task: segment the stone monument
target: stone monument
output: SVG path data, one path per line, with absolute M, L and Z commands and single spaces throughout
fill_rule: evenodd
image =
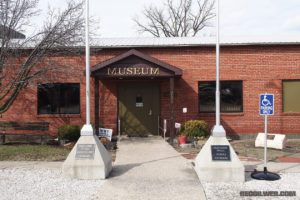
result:
M 216 125 L 212 130 L 212 134 L 199 153 L 196 158 L 195 163 L 195 169 L 200 181 L 211 182 L 231 182 L 229 181 L 238 182 L 244 182 L 245 178 L 245 174 L 244 173 L 245 169 L 243 165 L 237 156 L 234 150 L 231 146 L 226 137 L 225 129 L 221 126 L 216 128 Z M 223 132 L 219 131 L 223 129 Z
M 63 164 L 62 171 L 64 176 L 73 178 L 82 179 L 105 179 L 109 174 L 112 169 L 112 160 L 111 155 L 107 151 L 104 146 L 99 140 L 97 136 L 93 134 L 93 129 L 91 125 L 84 125 L 81 131 L 81 136 Z

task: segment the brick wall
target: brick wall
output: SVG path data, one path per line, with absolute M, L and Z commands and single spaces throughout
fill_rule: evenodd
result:
M 268 118 L 268 127 L 270 132 L 290 134 L 300 134 L 300 113 L 282 113 L 282 80 L 296 79 L 300 79 L 300 50 L 299 45 L 270 46 L 235 46 L 221 47 L 220 58 L 220 80 L 243 80 L 243 113 L 221 113 L 221 123 L 229 134 L 254 134 L 264 131 L 264 117 L 259 115 L 259 94 L 267 92 L 275 94 L 275 115 Z M 174 109 L 176 122 L 181 122 L 192 119 L 202 119 L 207 121 L 211 128 L 215 123 L 215 114 L 199 114 L 198 109 L 198 81 L 215 81 L 215 47 L 177 47 L 175 48 L 141 48 L 137 50 L 182 69 L 183 73 L 182 78 L 175 79 L 175 91 L 176 95 Z M 82 74 L 85 68 L 84 57 L 69 57 L 60 58 L 63 63 L 76 68 L 75 73 L 76 76 L 61 76 L 57 77 L 56 82 L 80 82 L 81 100 L 80 98 L 81 111 L 79 115 L 37 115 L 37 91 L 36 87 L 29 88 L 20 93 L 17 99 L 9 110 L 1 116 L 1 120 L 14 121 L 46 121 L 50 122 L 50 134 L 57 135 L 57 128 L 64 123 L 68 123 L 85 124 L 85 79 Z M 100 102 L 99 107 L 100 119 L 100 123 L 109 128 L 113 128 L 115 134 L 117 131 L 117 91 L 118 81 L 114 80 L 100 80 Z M 91 50 L 91 66 L 121 54 L 130 49 L 111 49 Z M 159 80 L 161 87 L 161 114 L 163 118 L 170 119 L 169 110 L 169 98 L 163 95 L 169 91 L 169 79 Z M 91 121 L 94 122 L 94 86 L 93 79 L 91 79 Z M 188 113 L 183 115 L 182 111 L 182 107 L 187 107 Z

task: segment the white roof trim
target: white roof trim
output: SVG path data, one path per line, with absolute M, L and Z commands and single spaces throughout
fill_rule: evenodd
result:
M 215 37 L 174 37 L 148 38 L 141 38 L 103 38 L 91 39 L 90 44 L 91 48 L 133 48 L 150 47 L 148 48 L 157 47 L 176 47 L 209 46 L 215 46 L 216 41 Z M 281 36 L 267 36 L 259 37 L 255 36 L 245 37 L 220 37 L 220 46 L 230 46 L 253 45 L 300 45 L 300 35 L 283 35 Z M 18 48 L 18 43 L 25 40 L 13 40 L 12 45 Z M 25 48 L 29 48 L 29 49 L 34 47 L 34 42 L 29 43 L 22 47 Z M 85 46 L 85 44 L 79 44 L 73 47 L 81 48 Z
M 216 43 L 215 37 L 172 37 L 168 38 L 104 38 L 94 39 L 92 43 L 91 47 L 110 48 L 122 48 L 145 47 L 174 47 L 179 46 L 177 47 L 184 46 L 215 46 L 215 41 Z M 296 44 L 300 44 L 300 35 L 296 36 L 276 36 L 254 37 L 224 37 L 220 39 L 220 45 L 225 46 L 255 45 L 279 45 Z

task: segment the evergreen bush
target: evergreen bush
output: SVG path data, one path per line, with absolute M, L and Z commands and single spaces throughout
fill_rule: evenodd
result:
M 79 139 L 80 135 L 80 127 L 79 125 L 65 124 L 61 126 L 60 126 L 58 130 L 58 136 L 59 140 L 63 140 L 76 141 Z
M 200 137 L 205 137 L 209 135 L 208 127 L 207 123 L 203 120 L 190 120 L 186 122 L 181 126 L 180 132 L 184 132 L 187 137 L 187 138 L 192 139 Z

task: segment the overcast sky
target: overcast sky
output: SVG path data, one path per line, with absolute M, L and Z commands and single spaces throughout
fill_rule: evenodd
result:
M 300 0 L 220 0 L 220 32 L 221 36 L 249 36 L 253 35 L 257 36 L 276 35 L 291 35 L 300 34 Z M 135 25 L 132 19 L 135 15 L 139 15 L 145 6 L 150 4 L 161 5 L 163 0 L 89 0 L 90 6 L 90 15 L 99 21 L 99 27 L 98 32 L 101 37 L 149 37 L 149 35 L 140 35 L 137 33 Z M 45 12 L 50 2 L 53 7 L 63 8 L 65 5 L 65 0 L 40 0 L 39 7 Z M 214 35 L 215 29 L 211 28 L 203 31 L 200 35 Z M 40 25 L 42 17 L 40 17 L 35 21 Z

